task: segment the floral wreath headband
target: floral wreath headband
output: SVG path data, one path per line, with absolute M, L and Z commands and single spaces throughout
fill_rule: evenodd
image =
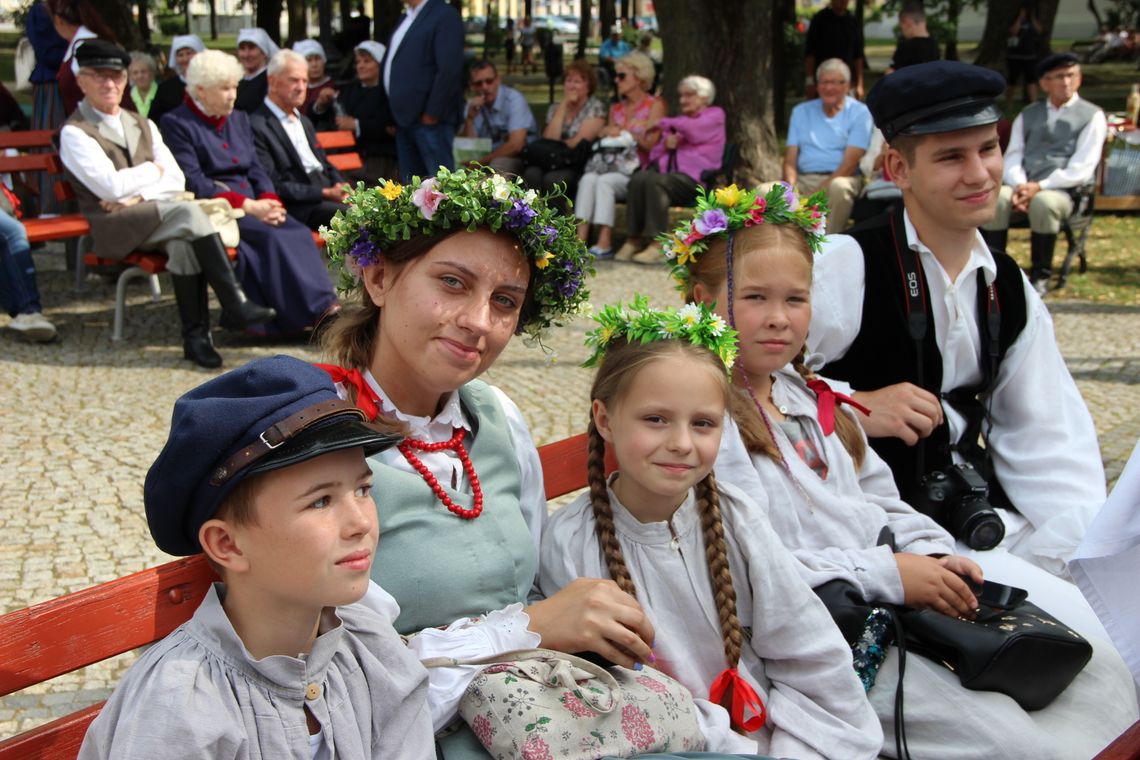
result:
M 524 188 L 520 179 L 511 180 L 485 167 L 452 171 L 441 168 L 435 178 L 414 177 L 408 186 L 388 180 L 367 189 L 361 182 L 345 201 L 349 207 L 336 213 L 329 225 L 320 227 L 328 257 L 342 296 L 360 288 L 362 268 L 379 262 L 384 251 L 416 234 L 430 236 L 438 231 L 464 227 L 471 232 L 482 226 L 493 232 L 505 230 L 513 234 L 534 266 L 531 290 L 536 311 L 524 325 L 521 320 L 517 330 L 540 343 L 550 327 L 560 325 L 566 317 L 577 313 L 588 300 L 585 278 L 593 273 L 592 256 L 576 235 L 576 219 L 552 206 L 551 201 L 563 195 L 560 189 L 545 195 Z
M 598 365 L 609 347 L 622 338 L 631 343 L 638 342 L 644 344 L 667 339 L 686 340 L 690 343 L 707 348 L 721 359 L 727 370 L 731 370 L 737 351 L 737 331 L 729 327 L 724 319 L 714 313 L 704 304 L 689 303 L 678 309 L 653 309 L 644 295 L 635 295 L 629 308 L 619 303 L 608 305 L 592 316 L 600 326 L 587 333 L 585 343 L 595 350 L 582 366 L 593 367 Z
M 687 292 L 691 276 L 691 268 L 697 257 L 707 249 L 710 239 L 720 236 L 728 236 L 737 230 L 762 224 L 790 224 L 802 229 L 811 252 L 818 253 L 824 240 L 828 210 L 826 192 L 822 190 L 802 199 L 790 184 L 778 181 L 766 194 L 758 188 L 743 191 L 735 185 L 708 191 L 698 189 L 695 215 L 672 231 L 659 236 L 665 257 L 671 266 L 671 272 L 682 292 Z

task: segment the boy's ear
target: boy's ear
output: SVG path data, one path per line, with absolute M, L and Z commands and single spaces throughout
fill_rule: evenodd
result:
M 609 413 L 605 404 L 600 400 L 596 399 L 592 401 L 591 412 L 596 427 L 603 440 L 609 443 L 613 443 L 612 431 L 610 424 Z
M 382 257 L 377 262 L 364 268 L 361 275 L 365 287 L 372 301 L 378 308 L 382 308 L 385 295 L 392 285 L 393 270 L 388 267 Z
M 243 572 L 247 570 L 249 565 L 248 559 L 244 554 L 233 531 L 233 526 L 224 520 L 214 518 L 207 521 L 200 527 L 198 536 L 200 544 L 206 556 L 218 566 L 229 572 Z
M 888 147 L 884 147 L 884 168 L 891 178 L 900 189 L 910 189 L 909 177 L 910 167 L 901 151 Z

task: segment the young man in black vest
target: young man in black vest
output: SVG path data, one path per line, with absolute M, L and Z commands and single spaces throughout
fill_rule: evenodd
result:
M 850 236 L 832 236 L 816 265 L 809 347 L 823 375 L 847 381 L 872 414 L 861 419 L 875 449 L 890 465 L 903 498 L 919 507 L 930 488 L 919 485 L 932 472 L 951 472 L 941 486 L 952 495 L 941 516 L 961 540 L 976 546 L 995 543 L 1004 525 L 1002 547 L 1059 576 L 1105 496 L 1105 479 L 1093 422 L 1059 352 L 1045 306 L 1010 256 L 988 249 L 977 228 L 992 217 L 1001 183 L 1002 159 L 995 125 L 1001 114 L 993 100 L 1004 92 L 1004 78 L 988 69 L 941 60 L 905 68 L 879 81 L 866 101 L 889 145 L 885 152 L 886 167 L 903 192 L 904 207 L 853 229 Z M 977 505 L 956 497 L 972 479 L 960 469 L 949 471 L 966 461 L 985 474 L 1000 526 Z M 1000 560 L 1000 551 L 970 554 L 988 573 Z
M 1093 181 L 1101 156 L 1107 128 L 1105 114 L 1099 107 L 1081 98 L 1077 93 L 1082 80 L 1079 59 L 1072 52 L 1049 55 L 1037 65 L 1036 72 L 1041 87 L 1048 97 L 1027 106 L 1014 120 L 1005 159 L 1004 178 L 994 219 L 986 225 L 983 234 L 992 247 L 1005 251 L 1011 212 L 1028 217 L 1031 234 L 1031 268 L 1029 276 L 1038 293 L 1044 295 L 1051 276 L 1055 244 L 1063 223 L 1073 212 L 1075 205 L 1074 191 Z

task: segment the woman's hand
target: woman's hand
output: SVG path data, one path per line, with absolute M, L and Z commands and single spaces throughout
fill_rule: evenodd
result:
M 971 564 L 977 572 L 977 579 L 970 573 L 972 579 L 980 580 L 981 569 L 965 558 L 948 556 L 940 558 L 901 552 L 894 555 L 902 582 L 904 593 L 904 602 L 907 606 L 931 609 L 952 617 L 973 618 L 977 607 L 977 600 L 964 580 L 951 567 L 962 567 L 968 569 Z
M 980 586 L 984 580 L 982 568 L 975 562 L 961 555 L 946 555 L 937 559 L 943 567 L 958 575 L 968 577 L 975 584 Z
M 529 629 L 541 635 L 541 647 L 568 653 L 592 651 L 621 666 L 632 667 L 637 663 L 651 663 L 655 661 L 651 646 L 655 636 L 654 628 L 635 598 L 625 593 L 611 580 L 578 578 L 549 598 L 527 607 L 525 611 L 530 617 Z
M 279 226 L 285 222 L 287 215 L 285 208 L 277 201 L 267 198 L 259 200 L 247 200 L 242 207 L 242 211 L 271 226 Z
M 343 130 L 355 131 L 357 127 L 357 119 L 351 116 L 345 115 L 335 117 L 335 122 L 338 129 Z

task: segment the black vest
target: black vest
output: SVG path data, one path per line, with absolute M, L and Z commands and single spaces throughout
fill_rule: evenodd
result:
M 997 310 L 1000 314 L 996 363 L 989 358 L 987 348 L 990 344 L 989 313 L 989 289 L 979 283 L 978 294 L 982 379 L 978 386 L 942 393 L 942 364 L 923 270 L 916 253 L 907 247 L 902 209 L 867 221 L 850 232 L 863 250 L 865 269 L 865 290 L 860 331 L 843 358 L 825 365 L 820 374 L 849 382 L 855 390 L 872 390 L 906 381 L 918 385 L 960 408 L 965 405 L 978 404 L 976 397 L 990 388 L 1002 358 L 1026 324 L 1026 304 L 1022 273 L 1013 259 L 1004 253 L 993 252 L 997 270 L 995 283 Z M 897 438 L 870 438 L 871 447 L 889 464 L 903 499 L 911 503 L 920 476 L 952 464 L 949 426 L 945 422 L 913 448 Z M 909 258 L 921 282 L 921 294 L 926 314 L 926 328 L 922 338 L 922 374 L 919 378 L 917 345 L 908 328 L 907 295 L 899 255 Z M 970 434 L 969 428 L 961 444 L 966 447 L 975 442 L 965 440 Z M 923 473 L 917 472 L 921 453 Z M 991 487 L 999 485 L 991 478 Z

